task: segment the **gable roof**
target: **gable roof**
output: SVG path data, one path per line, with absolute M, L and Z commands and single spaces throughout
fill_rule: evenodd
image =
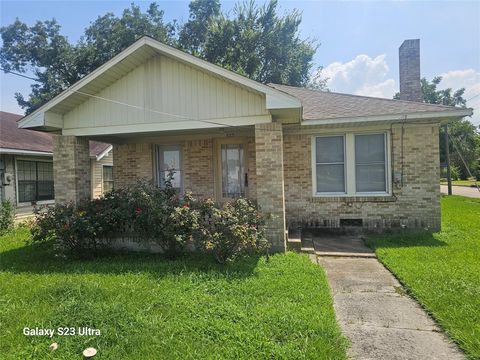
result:
M 32 130 L 18 128 L 17 121 L 21 119 L 23 115 L 0 111 L 0 152 L 7 153 L 27 153 L 31 155 L 44 155 L 49 156 L 53 154 L 53 138 L 51 134 Z M 111 144 L 95 141 L 90 141 L 89 145 L 90 157 L 95 157 L 98 161 L 107 152 L 112 148 Z
M 297 98 L 302 103 L 303 109 L 303 120 L 310 121 L 326 121 L 331 120 L 363 118 L 370 117 L 386 118 L 400 115 L 412 118 L 467 116 L 472 114 L 472 109 L 459 108 L 455 107 L 400 100 L 388 99 L 354 95 L 323 91 L 277 84 L 268 84 L 269 86 L 282 91 Z
M 64 91 L 30 114 L 26 116 L 18 123 L 21 128 L 40 128 L 44 130 L 57 129 L 61 128 L 61 122 L 58 117 L 69 111 L 97 93 L 115 82 L 142 63 L 155 55 L 160 54 L 190 65 L 212 74 L 259 93 L 266 94 L 266 109 L 300 109 L 301 105 L 296 98 L 286 93 L 255 81 L 169 46 L 145 35 L 130 46 Z M 49 111 L 57 115 L 47 116 Z

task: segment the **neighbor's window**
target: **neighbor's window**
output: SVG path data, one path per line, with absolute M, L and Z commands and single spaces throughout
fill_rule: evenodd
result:
M 109 166 L 105 165 L 103 167 L 103 193 L 105 194 L 113 190 L 114 186 L 113 175 L 113 166 Z
M 181 145 L 157 145 L 156 148 L 156 164 L 157 182 L 157 186 L 164 188 L 165 184 L 165 180 L 167 179 L 170 172 L 173 172 L 172 186 L 180 191 L 182 187 L 183 178 L 182 180 Z
M 345 193 L 345 155 L 344 136 L 329 136 L 327 137 L 316 137 L 316 189 L 317 193 Z
M 18 200 L 20 203 L 46 200 L 54 200 L 53 169 L 53 162 L 47 162 L 18 160 L 17 163 L 18 191 Z
M 359 134 L 355 136 L 355 163 L 356 185 L 356 192 L 386 192 L 386 176 L 387 172 L 386 165 L 386 149 L 385 134 Z
M 352 196 L 370 194 L 386 194 L 389 190 L 388 180 L 389 176 L 388 170 L 387 133 L 377 133 L 373 134 L 365 133 L 358 134 L 352 133 L 330 136 L 318 136 L 313 138 L 313 175 L 314 195 L 336 195 L 340 196 L 345 195 Z

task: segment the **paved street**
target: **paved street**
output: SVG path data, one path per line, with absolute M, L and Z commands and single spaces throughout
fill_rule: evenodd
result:
M 455 186 L 452 186 L 452 191 L 453 195 L 459 195 L 467 197 L 480 198 L 480 191 L 476 190 L 478 189 L 473 187 Z M 447 185 L 440 185 L 441 193 L 446 194 L 448 193 L 448 189 Z

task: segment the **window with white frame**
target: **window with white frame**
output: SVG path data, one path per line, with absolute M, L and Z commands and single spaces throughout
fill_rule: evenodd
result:
M 344 135 L 340 136 L 333 136 L 317 137 L 315 142 L 316 146 L 316 156 L 315 160 L 316 164 L 316 193 L 345 193 L 345 152 Z
M 356 191 L 357 193 L 368 192 L 387 192 L 387 171 L 386 166 L 387 160 L 385 134 L 355 134 L 355 169 Z
M 388 140 L 388 133 L 353 133 L 337 134 L 329 136 L 314 136 L 312 144 L 313 148 L 312 155 L 314 196 L 363 196 L 389 193 Z
M 103 193 L 105 194 L 113 190 L 114 188 L 113 167 L 113 166 L 108 165 L 104 165 L 102 170 L 103 172 Z

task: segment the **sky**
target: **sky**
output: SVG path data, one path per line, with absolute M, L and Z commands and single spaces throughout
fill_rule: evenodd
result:
M 280 14 L 296 9 L 302 12 L 301 37 L 316 40 L 320 45 L 314 57 L 314 68 L 323 67 L 323 76 L 329 78 L 328 86 L 331 91 L 390 98 L 398 91 L 398 48 L 405 39 L 419 38 L 421 49 L 421 75 L 429 80 L 438 75 L 444 76 L 440 88 L 466 88 L 465 97 L 468 101 L 467 106 L 474 108 L 474 115 L 471 121 L 480 126 L 480 1 L 285 1 L 279 0 Z M 55 18 L 62 26 L 62 31 L 73 42 L 77 41 L 91 21 L 109 11 L 119 15 L 132 1 L 0 1 L 0 21 L 2 26 L 11 24 L 17 17 L 31 26 L 35 21 Z M 30 91 L 31 81 L 0 72 L 0 108 L 4 111 L 23 113 L 14 98 L 14 92 L 20 92 L 26 96 Z M 167 21 L 176 19 L 181 23 L 188 20 L 188 1 L 157 1 L 164 13 Z M 222 0 L 222 9 L 232 13 L 235 2 Z M 148 8 L 150 1 L 134 1 L 144 9 Z

